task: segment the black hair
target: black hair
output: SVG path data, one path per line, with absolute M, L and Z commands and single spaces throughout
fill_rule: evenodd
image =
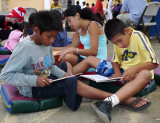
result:
M 93 2 L 92 4 L 93 8 L 95 5 Z
M 28 23 L 26 21 L 22 21 L 22 22 L 18 24 L 18 30 L 22 32 L 23 32 L 24 28 L 25 28 L 25 24 Z
M 22 36 L 25 37 L 28 35 L 28 29 L 31 28 L 30 24 L 28 22 L 24 21 L 22 21 L 22 22 L 18 24 L 18 26 L 17 30 L 21 31 L 22 32 L 23 32 Z
M 62 14 L 57 10 L 51 10 L 51 13 L 57 15 L 58 18 L 62 20 L 63 20 Z M 61 20 L 61 22 L 62 22 L 62 21 Z
M 76 4 L 79 5 L 79 1 L 76 1 Z
M 99 20 L 95 18 L 95 16 L 90 8 L 86 8 L 88 7 L 82 9 L 79 7 L 75 5 L 71 5 L 70 7 L 66 9 L 64 13 L 64 17 L 75 16 L 77 12 L 78 13 L 79 13 L 81 18 L 83 19 L 87 19 L 92 21 L 96 21 L 100 23 L 100 21 Z
M 81 3 L 83 3 L 84 6 L 86 3 L 85 1 Z
M 30 26 L 29 22 L 26 22 L 24 26 L 23 35 L 23 37 L 27 37 L 25 36 L 33 34 L 33 30 L 31 24 Z
M 63 27 L 62 25 L 61 18 L 59 18 L 59 16 L 55 11 L 54 15 L 52 11 L 39 11 L 35 13 L 33 13 L 30 15 L 28 21 L 29 19 L 29 24 L 31 24 L 33 28 L 34 27 L 38 27 L 40 30 L 40 34 L 42 34 L 42 32 L 47 31 L 57 30 L 58 31 L 63 31 Z
M 89 3 L 87 3 L 86 6 L 89 6 Z
M 115 18 L 115 19 L 108 20 L 106 24 L 105 25 L 105 30 L 104 28 L 106 36 L 108 39 L 109 40 L 110 40 L 118 34 L 125 34 L 125 33 L 124 29 L 127 28 L 126 24 L 122 21 L 119 19 Z

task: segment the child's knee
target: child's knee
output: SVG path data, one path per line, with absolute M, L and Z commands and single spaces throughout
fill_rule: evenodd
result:
M 72 60 L 73 54 L 69 53 L 67 54 L 63 57 L 63 61 L 69 61 L 71 58 Z
M 77 91 L 81 90 L 82 89 L 81 84 L 81 83 L 78 79 L 77 84 Z
M 139 75 L 148 80 L 149 82 L 151 80 L 152 76 L 151 72 L 148 70 L 143 70 L 139 72 Z
M 94 56 L 89 56 L 86 58 L 90 59 L 94 59 L 96 57 Z
M 95 61 L 99 60 L 97 57 L 93 56 L 88 56 L 86 59 L 88 62 Z
M 84 60 L 84 61 L 89 62 L 89 61 L 93 61 L 94 56 L 87 56 Z

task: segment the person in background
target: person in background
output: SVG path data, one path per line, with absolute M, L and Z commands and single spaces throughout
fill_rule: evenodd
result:
M 86 6 L 87 8 L 91 8 L 89 6 L 89 3 L 87 3 Z
M 70 42 L 68 40 L 67 34 L 66 30 L 62 30 L 64 31 L 60 31 L 57 35 L 54 42 L 53 41 L 52 47 L 63 47 L 68 46 Z
M 95 7 L 95 8 L 94 12 L 96 16 L 100 21 L 104 22 L 104 15 L 103 4 L 101 3 L 105 0 L 97 0 Z
M 120 13 L 117 17 L 117 18 L 121 20 L 128 26 L 137 24 L 145 8 L 147 3 L 148 3 L 147 0 L 123 0 L 122 3 L 122 7 Z M 143 18 L 144 22 L 148 22 L 151 18 L 149 17 L 145 17 Z
M 79 1 L 76 1 L 76 5 L 81 8 L 80 4 L 79 6 Z
M 115 5 L 113 9 L 113 18 L 114 18 L 118 17 L 116 16 L 119 15 L 122 5 L 121 1 L 120 0 L 117 2 L 119 3 Z
M 62 7 L 62 6 L 59 2 L 58 0 L 53 0 L 53 4 L 52 2 L 50 9 L 51 10 L 54 8 L 58 7 Z
M 22 7 L 17 7 L 13 9 L 10 14 L 6 16 L 4 15 L 0 15 L 0 42 L 4 40 L 8 39 L 9 35 L 11 32 L 12 31 L 19 28 L 19 27 L 18 23 L 23 21 L 24 19 L 24 15 L 26 14 L 26 10 Z
M 82 6 L 81 9 L 86 8 L 86 2 L 84 2 L 86 1 L 82 2 Z
M 52 47 L 64 47 L 69 45 L 69 43 L 66 30 L 62 30 L 64 31 L 59 31 L 53 43 L 52 42 Z M 57 15 L 61 20 L 61 21 L 63 25 L 63 20 L 62 16 L 60 12 L 56 10 L 51 10 L 52 13 Z
M 95 5 L 96 4 L 92 3 L 92 6 L 91 9 L 93 13 L 95 10 Z
M 107 5 L 108 16 L 107 20 L 109 20 L 113 18 L 112 10 L 113 6 L 113 0 L 108 0 L 108 5 L 107 3 L 108 7 Z
M 13 51 L 13 50 L 20 40 L 22 36 L 23 38 L 26 37 L 28 35 L 28 31 L 27 31 L 29 27 L 29 25 L 28 27 L 29 23 L 24 21 L 19 24 L 19 28 L 15 30 L 12 31 L 9 36 L 7 41 L 5 42 L 4 49 L 9 49 L 12 53 Z

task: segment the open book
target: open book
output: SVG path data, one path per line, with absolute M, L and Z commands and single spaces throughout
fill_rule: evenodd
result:
M 109 79 L 110 78 L 100 75 L 97 74 L 93 75 L 80 75 L 80 77 L 83 77 L 94 81 L 98 83 L 103 82 L 115 82 L 120 81 L 122 77 L 118 77 Z
M 52 80 L 50 83 L 61 80 L 72 77 L 78 76 L 83 74 L 84 73 L 80 73 L 73 75 L 60 78 Z

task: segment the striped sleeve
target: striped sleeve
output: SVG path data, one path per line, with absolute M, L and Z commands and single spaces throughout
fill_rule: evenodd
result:
M 120 64 L 121 64 L 121 63 L 120 56 L 121 58 L 120 52 L 116 52 L 118 51 L 118 45 L 117 47 L 114 43 L 114 48 L 112 60 L 110 61 L 115 62 L 116 62 Z
M 144 56 L 147 62 L 155 63 L 159 64 L 159 62 L 153 49 L 147 36 L 142 33 L 138 31 L 135 31 L 137 32 L 133 32 L 137 34 L 141 41 L 142 42 L 138 42 L 140 43 L 140 47 L 139 47 L 143 56 Z

